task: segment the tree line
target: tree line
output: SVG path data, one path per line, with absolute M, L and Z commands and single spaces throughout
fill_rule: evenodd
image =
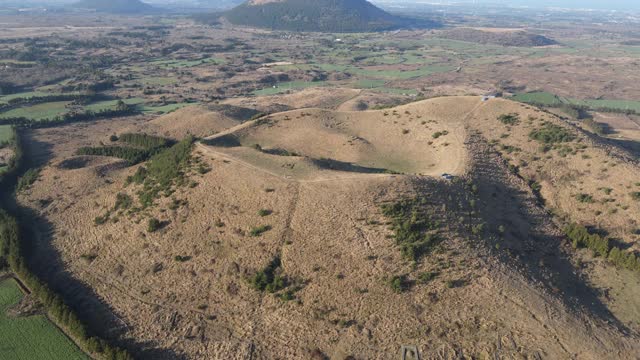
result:
M 24 117 L 18 117 L 0 118 L 0 125 L 12 125 L 29 128 L 41 128 L 58 126 L 70 123 L 88 121 L 105 118 L 128 116 L 140 113 L 137 107 L 128 105 L 126 108 L 106 109 L 95 111 L 88 110 L 80 112 L 71 112 L 56 116 L 52 118 L 48 118 L 37 120 Z
M 81 102 L 87 102 L 99 100 L 99 97 L 95 95 L 83 94 L 56 94 L 54 95 L 36 96 L 22 97 L 14 98 L 7 101 L 8 102 L 0 105 L 0 111 L 6 111 L 13 108 L 20 106 L 27 105 L 31 105 L 50 102 L 68 101 Z
M 147 160 L 173 144 L 171 140 L 164 138 L 145 134 L 128 133 L 120 135 L 120 137 L 112 136 L 112 141 L 118 141 L 132 146 L 113 146 L 91 147 L 83 147 L 77 150 L 77 155 L 83 155 L 106 156 L 119 158 L 125 160 L 131 164 L 137 164 Z

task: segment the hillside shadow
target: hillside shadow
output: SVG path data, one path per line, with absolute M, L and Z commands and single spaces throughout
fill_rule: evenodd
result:
M 566 304 L 568 308 L 577 313 L 587 311 L 602 320 L 611 323 L 626 335 L 631 331 L 621 322 L 614 315 L 600 299 L 598 290 L 590 286 L 571 261 L 569 252 L 573 251 L 565 237 L 553 234 L 550 216 L 543 208 L 542 204 L 528 192 L 514 186 L 505 164 L 491 155 L 477 159 L 480 166 L 476 169 L 474 182 L 477 186 L 480 199 L 477 213 L 488 226 L 486 233 L 482 237 L 489 249 L 505 262 L 510 264 L 533 282 L 543 285 L 550 293 L 554 294 Z
M 361 166 L 356 164 L 340 161 L 333 159 L 324 158 L 320 159 L 313 159 L 309 159 L 313 164 L 322 169 L 326 169 L 346 172 L 363 173 L 377 174 L 390 173 L 388 169 Z
M 17 219 L 20 225 L 21 237 L 29 267 L 34 274 L 51 288 L 55 292 L 62 296 L 64 301 L 79 317 L 88 327 L 89 333 L 105 339 L 112 343 L 128 350 L 138 358 L 159 359 L 184 359 L 172 350 L 160 348 L 155 342 L 139 342 L 126 337 L 126 324 L 116 316 L 114 309 L 101 300 L 100 296 L 91 288 L 73 276 L 73 274 L 66 270 L 60 254 L 53 244 L 54 225 L 45 218 L 41 216 L 33 209 L 20 206 L 12 196 L 5 196 L 7 207 Z M 23 171 L 29 168 L 44 166 L 52 157 L 52 145 L 35 140 L 30 133 L 24 136 L 25 164 Z
M 229 135 L 225 135 L 211 139 L 206 139 L 202 141 L 205 145 L 211 146 L 229 148 L 234 147 L 238 147 L 242 146 L 242 145 L 236 136 L 232 134 L 227 134 Z
M 637 157 L 640 157 L 640 141 L 629 140 L 619 139 L 609 139 L 613 144 L 627 150 Z

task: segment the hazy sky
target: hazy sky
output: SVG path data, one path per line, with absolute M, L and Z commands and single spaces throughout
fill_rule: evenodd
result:
M 561 8 L 596 9 L 625 10 L 640 10 L 640 0 L 368 0 L 374 3 L 383 3 L 388 4 L 396 2 L 402 3 L 415 2 L 419 3 L 446 4 L 462 3 L 493 4 L 501 4 L 517 6 L 540 7 L 557 7 Z
M 395 2 L 405 3 L 409 2 L 430 3 L 440 3 L 444 4 L 449 3 L 481 3 L 502 4 L 519 6 L 542 7 L 556 7 L 579 8 L 605 9 L 626 10 L 640 10 L 640 0 L 368 0 L 374 3 L 385 3 L 387 4 Z M 146 2 L 159 4 L 164 3 L 194 3 L 198 0 L 142 0 Z M 26 0 L 25 2 L 56 3 L 71 3 L 78 0 Z M 216 3 L 216 0 L 204 0 L 209 3 Z M 219 0 L 219 2 L 233 2 L 229 0 Z M 1 3 L 7 0 L 0 0 Z M 239 2 L 243 0 L 236 0 Z
M 493 0 L 489 1 L 485 0 L 476 0 L 479 2 L 485 2 L 500 3 L 516 5 L 536 6 L 555 7 L 584 8 L 607 9 L 630 10 L 636 10 L 640 9 L 640 0 Z

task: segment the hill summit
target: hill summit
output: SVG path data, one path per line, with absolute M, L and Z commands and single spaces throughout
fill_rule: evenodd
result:
M 300 31 L 336 32 L 357 32 L 380 31 L 398 28 L 407 25 L 407 20 L 390 14 L 364 0 L 250 0 L 224 13 L 223 17 L 233 24 L 277 30 Z
M 74 4 L 74 8 L 96 10 L 94 11 L 121 14 L 136 14 L 153 12 L 157 10 L 150 5 L 139 0 L 82 0 Z

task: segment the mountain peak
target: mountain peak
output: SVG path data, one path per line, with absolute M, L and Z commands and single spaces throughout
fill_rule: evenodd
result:
M 392 30 L 407 25 L 406 19 L 392 15 L 364 0 L 248 0 L 248 1 L 224 13 L 223 17 L 233 24 L 254 27 L 293 31 L 342 32 L 362 32 Z
M 82 0 L 74 4 L 74 7 L 84 9 L 94 10 L 98 12 L 103 12 L 121 14 L 133 14 L 148 13 L 156 11 L 156 9 L 150 5 L 139 0 Z

